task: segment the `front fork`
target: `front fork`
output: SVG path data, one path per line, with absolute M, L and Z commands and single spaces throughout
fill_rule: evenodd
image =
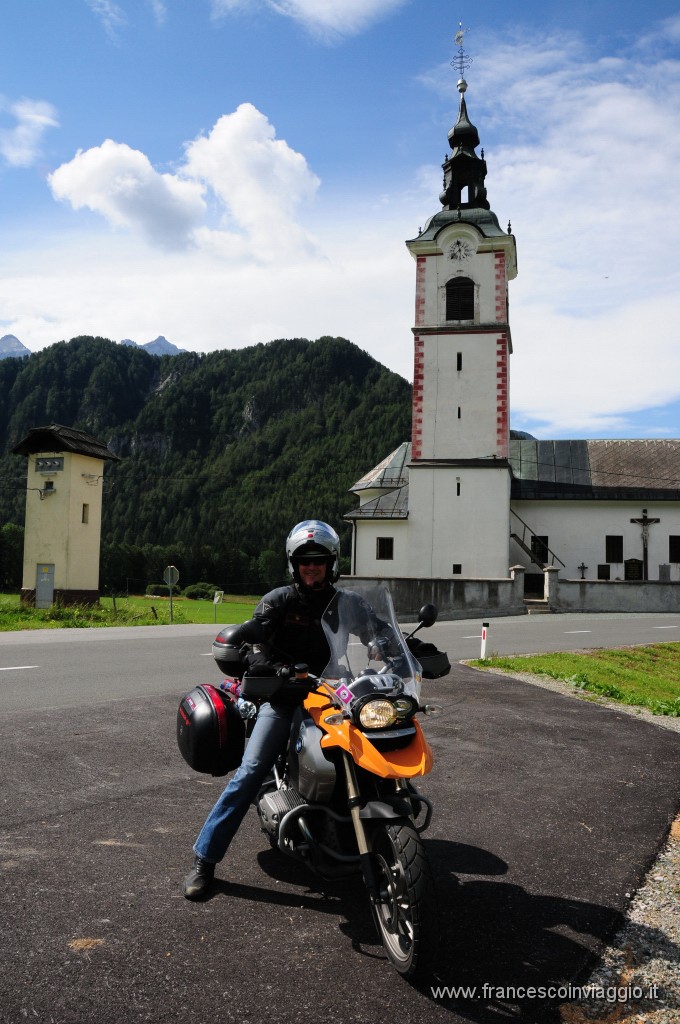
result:
M 364 881 L 372 901 L 377 898 L 378 891 L 370 848 L 364 823 L 360 816 L 360 812 L 362 804 L 353 761 L 347 753 L 343 750 L 343 760 L 345 771 L 348 796 L 348 804 L 355 832 L 359 853 L 360 864 Z

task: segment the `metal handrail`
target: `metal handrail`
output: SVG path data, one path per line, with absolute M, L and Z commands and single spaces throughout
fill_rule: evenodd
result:
M 525 550 L 531 551 L 531 545 L 526 545 L 525 539 L 527 530 L 531 538 L 538 538 L 538 536 L 526 522 L 511 508 L 511 513 L 522 525 L 524 529 L 523 535 L 520 541 Z M 550 557 L 550 562 L 543 560 L 542 565 L 550 564 L 554 566 L 557 561 L 562 568 L 565 568 L 565 563 L 546 545 L 540 542 L 543 549 Z M 537 558 L 537 553 L 532 553 L 532 557 Z

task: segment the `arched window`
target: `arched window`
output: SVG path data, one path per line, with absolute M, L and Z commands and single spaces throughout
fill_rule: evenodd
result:
M 446 321 L 474 320 L 474 283 L 470 278 L 457 277 L 448 281 L 446 285 Z

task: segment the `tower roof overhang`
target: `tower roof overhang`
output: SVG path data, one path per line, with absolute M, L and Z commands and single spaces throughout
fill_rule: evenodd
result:
M 13 454 L 28 455 L 43 452 L 55 453 L 60 452 L 69 452 L 103 460 L 120 461 L 119 457 L 112 452 L 107 445 L 83 431 L 57 424 L 51 424 L 47 426 L 32 428 L 26 436 L 12 450 Z

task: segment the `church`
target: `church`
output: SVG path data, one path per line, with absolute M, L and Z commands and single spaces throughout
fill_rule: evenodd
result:
M 680 583 L 680 440 L 540 440 L 510 429 L 510 367 L 513 348 L 509 311 L 509 287 L 517 272 L 517 248 L 510 224 L 504 231 L 486 196 L 487 168 L 477 129 L 468 116 L 465 81 L 461 65 L 459 116 L 449 134 L 440 209 L 406 245 L 415 261 L 414 366 L 411 437 L 350 487 L 360 505 L 345 516 L 353 527 L 352 575 L 407 580 L 506 580 L 520 569 L 526 595 L 546 593 L 548 570 L 553 580 Z M 677 610 L 674 587 L 663 600 Z

